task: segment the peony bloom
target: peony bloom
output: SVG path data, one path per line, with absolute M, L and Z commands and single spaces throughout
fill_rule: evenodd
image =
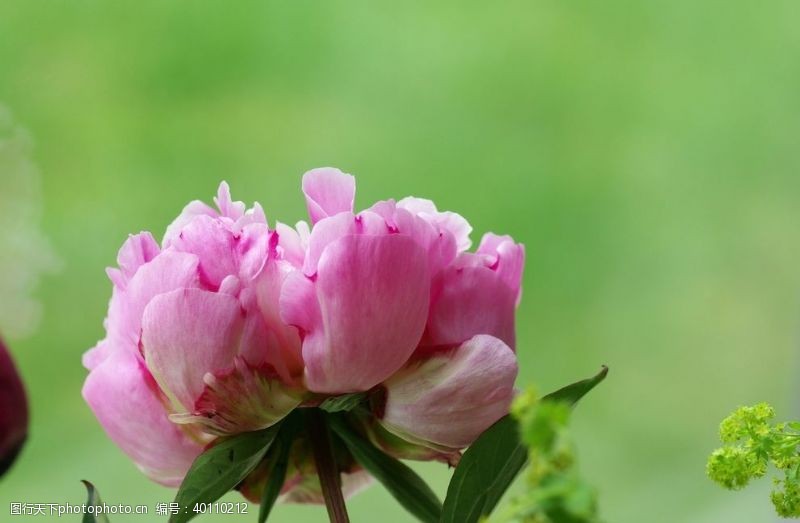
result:
M 381 201 L 358 213 L 354 212 L 355 178 L 336 169 L 326 168 L 306 172 L 302 185 L 312 225 L 300 221 L 294 229 L 279 223 L 271 230 L 261 209 L 232 201 L 226 184 L 221 185 L 215 210 L 199 202 L 190 203 L 168 229 L 160 246 L 148 232 L 130 237 L 119 253 L 118 268 L 108 270 L 114 287 L 106 323 L 107 337 L 83 357 L 89 372 L 83 395 L 111 438 L 152 478 L 167 485 L 178 485 L 195 457 L 216 438 L 272 426 L 296 408 L 314 408 L 328 397 L 359 393 L 368 407 L 352 412 L 348 419 L 372 441 L 397 457 L 453 461 L 479 434 L 508 412 L 518 367 L 514 350 L 514 311 L 519 300 L 524 250 L 510 238 L 486 234 L 475 253 L 469 253 L 471 226 L 458 214 L 439 211 L 431 201 L 414 198 Z M 283 490 L 285 501 L 322 501 L 307 438 L 301 433 L 292 447 L 289 471 Z M 347 493 L 365 486 L 368 477 L 346 452 L 337 458 Z M 249 499 L 259 500 L 267 468 L 261 465 L 238 487 Z
M 28 407 L 24 387 L 9 353 L 0 339 L 0 477 L 4 474 L 11 466 L 22 447 L 27 436 L 28 420 Z

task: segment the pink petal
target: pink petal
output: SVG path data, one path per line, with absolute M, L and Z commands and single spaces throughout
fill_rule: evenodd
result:
M 320 259 L 315 287 L 319 304 L 319 321 L 310 313 L 306 325 L 299 325 L 307 331 L 303 346 L 303 357 L 306 364 L 306 377 L 309 388 L 317 392 L 338 393 L 367 390 L 381 382 L 397 370 L 409 357 L 419 342 L 427 313 L 430 283 L 425 252 L 410 238 L 402 235 L 364 236 L 344 236 L 327 246 Z M 287 316 L 295 316 L 291 311 L 287 311 Z
M 284 385 L 273 369 L 268 365 L 254 366 L 247 363 L 243 358 L 237 357 L 233 368 L 215 373 L 207 373 L 204 377 L 205 387 L 203 392 L 196 402 L 192 413 L 171 415 L 170 419 L 174 422 L 182 424 L 197 424 L 210 434 L 219 435 L 228 435 L 259 430 L 269 427 L 281 420 L 300 404 L 302 394 L 300 390 L 294 390 Z
M 139 356 L 129 351 L 117 350 L 89 374 L 83 388 L 83 396 L 111 439 L 152 479 L 168 486 L 178 486 L 195 457 L 202 451 L 202 446 L 190 438 L 181 428 L 169 421 L 156 386 Z
M 459 344 L 477 334 L 486 334 L 499 338 L 511 347 L 515 348 L 515 310 L 518 291 L 508 287 L 497 273 L 489 268 L 481 265 L 461 268 L 454 266 L 447 269 L 434 280 L 433 294 L 424 344 L 432 346 L 451 346 Z
M 468 446 L 486 429 L 508 412 L 513 393 L 513 386 L 518 370 L 516 358 L 511 349 L 500 340 L 489 336 L 480 335 L 472 338 L 450 352 L 436 355 L 421 362 L 412 363 L 385 382 L 387 398 L 382 424 L 390 431 L 407 440 L 458 449 Z
M 202 216 L 217 217 L 218 213 L 208 205 L 201 201 L 195 200 L 186 205 L 180 215 L 168 226 L 163 238 L 162 244 L 164 248 L 169 247 L 173 240 L 177 238 L 184 227 L 197 216 Z
M 221 216 L 227 217 L 234 221 L 240 219 L 245 213 L 246 206 L 243 202 L 239 201 L 234 202 L 231 197 L 230 188 L 226 181 L 224 181 L 219 184 L 217 196 L 213 199 L 220 211 Z
M 195 255 L 167 249 L 150 262 L 142 265 L 128 283 L 124 290 L 118 288 L 114 289 L 108 313 L 108 332 L 111 339 L 124 339 L 135 347 L 138 343 L 141 329 L 141 320 L 143 311 L 152 298 L 160 294 L 182 288 L 198 286 L 199 282 L 197 273 L 198 259 Z
M 509 235 L 499 236 L 492 233 L 486 233 L 482 239 L 479 247 L 477 253 L 491 256 L 493 260 L 491 264 L 496 272 L 500 275 L 501 279 L 511 288 L 519 292 L 521 288 L 521 283 L 524 266 L 525 255 L 524 246 L 516 243 Z
M 472 228 L 468 221 L 459 214 L 449 211 L 439 212 L 434 203 L 430 200 L 412 197 L 405 197 L 397 203 L 397 207 L 405 209 L 428 221 L 441 230 L 446 231 L 453 235 L 457 246 L 458 252 L 466 251 L 471 245 L 470 235 L 472 231 Z
M 241 353 L 249 363 L 255 364 L 265 362 L 273 366 L 287 383 L 301 376 L 303 372 L 300 337 L 296 328 L 285 323 L 281 319 L 279 302 L 282 289 L 289 274 L 298 271 L 288 262 L 281 260 L 270 260 L 259 275 L 252 288 L 254 303 L 248 303 L 247 325 L 242 342 Z
M 173 240 L 172 245 L 176 250 L 197 255 L 199 262 L 199 271 L 201 282 L 212 290 L 216 290 L 227 275 L 238 274 L 238 267 L 239 261 L 236 249 L 237 240 L 227 226 L 220 220 L 206 216 L 198 216 L 185 225 L 178 236 Z
M 389 229 L 385 220 L 379 215 L 373 212 L 366 211 L 357 215 L 347 212 L 340 213 L 335 216 L 323 219 L 314 226 L 308 241 L 308 249 L 304 261 L 303 270 L 306 275 L 313 276 L 316 272 L 320 257 L 329 244 L 347 235 L 362 234 L 380 235 L 388 233 Z
M 326 217 L 332 216 L 341 212 L 353 212 L 355 189 L 355 178 L 334 168 L 319 168 L 306 172 L 303 177 L 302 186 L 312 224 Z
M 141 266 L 153 260 L 160 252 L 158 244 L 149 232 L 143 232 L 136 235 L 130 235 L 118 253 L 117 262 L 126 283 L 130 280 Z
M 230 368 L 238 351 L 239 341 L 243 326 L 243 316 L 238 300 L 230 295 L 214 293 L 196 289 L 181 289 L 155 297 L 144 311 L 142 323 L 142 345 L 146 363 L 164 392 L 175 402 L 189 412 L 193 409 L 197 398 L 201 395 L 205 386 L 203 379 L 205 374 Z

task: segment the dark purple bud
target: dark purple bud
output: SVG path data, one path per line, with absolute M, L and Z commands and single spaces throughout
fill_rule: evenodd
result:
M 28 410 L 26 396 L 23 384 L 9 353 L 5 345 L 0 339 L 0 477 L 4 474 L 11 466 L 23 446 L 27 435 L 28 423 Z

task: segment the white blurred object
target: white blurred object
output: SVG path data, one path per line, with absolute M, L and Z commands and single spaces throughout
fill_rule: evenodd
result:
M 31 159 L 32 141 L 28 133 L 14 124 L 10 111 L 0 104 L 0 333 L 10 338 L 17 338 L 30 334 L 38 323 L 41 313 L 41 305 L 32 296 L 42 273 L 55 271 L 59 263 L 48 240 L 40 230 L 42 199 L 39 173 Z

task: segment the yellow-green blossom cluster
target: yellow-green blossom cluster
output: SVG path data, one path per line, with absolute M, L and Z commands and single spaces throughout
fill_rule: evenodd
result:
M 774 490 L 770 496 L 778 514 L 783 517 L 800 517 L 800 423 L 795 422 L 773 424 L 775 413 L 773 408 L 764 402 L 750 407 L 741 407 L 724 419 L 720 425 L 720 439 L 725 445 L 711 453 L 706 468 L 707 475 L 714 481 L 729 490 L 737 490 L 746 486 L 750 481 L 765 476 L 770 464 L 783 473 L 783 478 L 773 478 Z
M 519 422 L 522 442 L 528 447 L 529 457 L 525 492 L 514 499 L 509 508 L 506 520 L 523 523 L 598 523 L 596 493 L 578 474 L 575 458 L 575 448 L 568 430 L 568 423 L 571 410 L 567 403 L 554 401 L 540 401 L 534 390 L 529 389 L 517 397 L 512 407 L 512 414 Z

